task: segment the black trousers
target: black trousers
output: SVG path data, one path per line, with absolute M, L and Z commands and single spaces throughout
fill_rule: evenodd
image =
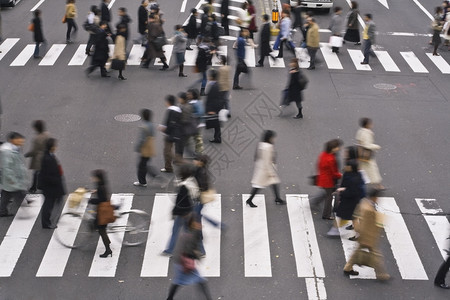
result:
M 89 39 L 86 46 L 86 52 L 90 52 L 92 47 L 94 44 L 95 38 L 95 34 L 90 34 L 89 37 Z
M 437 284 L 444 284 L 446 275 L 448 272 L 450 268 L 450 257 L 449 255 L 445 262 L 443 262 L 438 271 L 435 278 L 434 283 Z
M 62 197 L 58 197 L 46 195 L 44 193 L 44 202 L 42 206 L 41 213 L 41 222 L 43 227 L 50 227 L 55 225 L 57 224 L 52 224 L 51 220 L 52 212 L 54 208 L 55 203 L 60 203 L 62 199 Z
M 147 174 L 150 174 L 150 176 L 155 177 L 157 174 L 153 171 L 151 165 L 149 168 L 148 164 L 151 160 L 151 158 L 149 157 L 143 157 L 141 156 L 139 160 L 138 167 L 137 175 L 139 183 L 144 184 L 146 184 L 147 183 L 146 178 Z
M 280 199 L 278 184 L 271 185 L 271 186 L 275 195 L 276 200 Z M 249 199 L 248 200 L 252 201 L 252 200 L 256 194 L 258 192 L 259 188 L 252 188 L 251 195 Z
M 228 36 L 229 34 L 229 26 L 228 15 L 224 15 L 222 19 L 221 20 L 221 24 L 224 29 L 224 35 Z
M 68 18 L 66 19 L 67 25 L 66 40 L 70 40 L 71 32 L 73 28 L 75 33 L 78 29 L 77 24 L 76 26 L 75 20 L 71 18 Z
M 8 206 L 12 201 L 13 199 L 17 201 L 20 205 L 24 199 L 26 195 L 24 191 L 16 191 L 10 192 L 3 190 L 1 191 L 0 208 L 0 215 L 4 215 L 8 214 Z

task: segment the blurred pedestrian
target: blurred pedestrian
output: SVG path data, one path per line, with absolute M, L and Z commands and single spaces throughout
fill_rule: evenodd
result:
M 315 19 L 309 16 L 307 20 L 309 27 L 307 31 L 307 40 L 306 42 L 308 53 L 310 57 L 310 66 L 306 69 L 311 70 L 315 69 L 315 66 L 316 54 L 320 46 L 320 42 L 319 27 L 315 21 Z
M 175 68 L 177 65 L 179 69 L 178 76 L 181 77 L 187 77 L 187 76 L 184 72 L 185 53 L 187 48 L 187 35 L 184 31 L 183 27 L 179 24 L 175 26 L 175 30 L 173 40 L 173 46 L 174 44 L 173 51 L 176 56 L 176 66 L 172 67 Z
M 228 118 L 229 117 L 231 117 L 230 95 L 231 87 L 231 68 L 227 63 L 227 57 L 224 55 L 220 55 L 219 59 L 221 64 L 221 65 L 218 69 L 218 76 L 219 90 L 222 95 L 223 96 L 221 96 L 224 102 L 224 108 L 228 110 L 229 112 Z
M 101 20 L 99 30 L 96 34 L 95 41 L 95 47 L 91 62 L 91 66 L 86 69 L 86 74 L 88 75 L 94 71 L 97 67 L 100 68 L 101 77 L 111 77 L 107 73 L 105 65 L 109 57 L 109 44 L 107 39 L 109 35 L 106 31 L 107 29 L 107 23 Z
M 111 0 L 102 0 L 102 2 L 100 6 L 100 21 L 102 21 L 106 22 L 107 26 L 106 30 L 108 34 L 109 34 L 113 33 L 111 31 L 110 25 L 109 25 L 112 20 L 112 18 L 111 13 L 109 8 L 109 4 Z
M 96 190 L 93 191 L 89 203 L 92 204 L 97 205 L 96 214 L 95 224 L 98 230 L 100 236 L 105 247 L 105 252 L 98 256 L 102 258 L 112 257 L 112 251 L 110 247 L 111 243 L 106 231 L 107 223 L 103 222 L 104 216 L 100 215 L 104 212 L 99 208 L 105 204 L 110 206 L 110 195 L 105 170 L 94 170 L 91 174 L 93 183 L 96 185 Z
M 379 249 L 378 244 L 383 225 L 382 216 L 376 209 L 378 198 L 380 191 L 378 190 L 371 190 L 368 195 L 368 198 L 363 198 L 357 208 L 356 215 L 357 221 L 354 222 L 355 231 L 359 233 L 359 236 L 357 240 L 358 246 L 344 267 L 344 275 L 348 276 L 352 275 L 355 276 L 359 275 L 359 272 L 353 270 L 353 265 L 368 266 L 374 268 L 375 270 L 377 280 L 385 281 L 390 279 L 390 275 L 386 271 L 382 255 Z
M 437 6 L 435 10 L 434 20 L 432 22 L 432 31 L 433 29 L 432 43 L 434 47 L 433 52 L 433 56 L 438 56 L 437 50 L 442 41 L 441 40 L 440 33 L 442 32 L 444 21 L 443 23 L 442 18 L 443 10 L 441 6 Z
M 252 201 L 258 190 L 270 186 L 272 187 L 275 197 L 275 204 L 285 204 L 285 201 L 280 198 L 279 189 L 280 180 L 277 173 L 276 164 L 276 153 L 274 149 L 274 143 L 276 135 L 274 131 L 270 130 L 264 130 L 261 141 L 259 142 L 254 156 L 255 164 L 253 176 L 251 181 L 252 189 L 250 197 L 246 200 L 246 204 L 253 208 L 258 207 Z
M 325 144 L 324 151 L 320 154 L 318 158 L 317 169 L 318 172 L 316 185 L 322 189 L 322 193 L 312 198 L 311 201 L 312 205 L 315 206 L 320 202 L 324 201 L 324 205 L 322 215 L 322 219 L 329 220 L 334 220 L 334 217 L 332 217 L 332 208 L 333 194 L 338 179 L 342 178 L 342 174 L 338 171 L 338 165 L 335 154 L 340 150 L 340 142 L 336 139 L 326 142 Z
M 188 94 L 184 92 L 180 92 L 178 96 L 179 106 L 181 110 L 180 123 L 180 135 L 179 146 L 175 150 L 176 156 L 175 160 L 179 163 L 183 163 L 183 155 L 185 147 L 188 143 L 190 139 L 194 137 L 198 132 L 198 127 L 197 129 L 198 124 L 196 119 L 194 115 L 194 107 L 189 102 L 187 95 Z
M 204 11 L 201 17 L 200 28 L 200 35 L 204 38 L 209 38 L 207 39 L 211 40 L 211 24 L 212 26 L 210 11 L 210 7 L 206 5 L 204 6 L 203 7 L 203 11 Z
M 290 8 L 293 15 L 294 19 L 292 27 L 294 29 L 299 28 L 299 29 L 302 33 L 303 39 L 305 39 L 306 35 L 306 33 L 303 26 L 304 24 L 302 16 L 302 8 L 300 4 L 300 1 L 296 1 L 294 5 L 296 6 Z
M 57 227 L 56 222 L 52 222 L 52 214 L 55 205 L 60 205 L 62 201 L 62 198 L 65 194 L 65 186 L 63 176 L 63 170 L 58 160 L 55 155 L 55 152 L 57 148 L 57 140 L 53 138 L 48 138 L 46 141 L 46 150 L 42 162 L 41 170 L 39 173 L 39 185 L 43 192 L 44 198 L 44 202 L 42 207 L 41 216 L 42 227 L 45 229 L 53 229 Z
M 24 162 L 24 158 L 21 152 L 21 150 L 25 142 L 24 136 L 16 132 L 10 132 L 8 135 L 8 140 L 0 146 L 0 156 L 1 180 L 1 184 L 2 188 L 0 202 L 0 217 L 4 217 L 13 216 L 14 214 L 9 212 L 8 207 L 10 203 L 14 200 L 18 203 L 22 203 L 26 196 L 26 191 L 28 183 L 27 172 Z
M 253 40 L 254 38 L 254 32 L 255 34 L 258 30 L 258 28 L 256 24 L 256 10 L 252 0 L 247 0 L 248 6 L 248 13 L 251 19 L 250 18 L 250 23 L 248 28 L 249 30 L 249 38 Z
M 84 28 L 88 31 L 89 35 L 89 38 L 86 47 L 86 52 L 85 50 L 86 55 L 90 56 L 91 54 L 91 49 L 92 47 L 95 43 L 95 37 L 99 27 L 100 21 L 100 11 L 97 7 L 96 5 L 92 5 L 88 14 L 85 27 Z
M 249 35 L 249 33 L 248 29 L 243 28 L 241 31 L 239 36 L 237 40 L 237 47 L 236 52 L 237 60 L 235 72 L 233 82 L 233 90 L 239 90 L 243 88 L 239 85 L 239 76 L 242 72 L 246 74 L 250 72 L 247 65 L 245 61 L 246 53 L 246 48 L 245 50 L 246 43 L 246 39 Z
M 198 14 L 197 10 L 194 8 L 192 9 L 191 10 L 191 14 L 187 25 L 186 26 L 186 32 L 188 36 L 186 37 L 188 38 L 187 43 L 186 50 L 193 50 L 190 46 L 194 43 L 195 45 L 198 34 L 197 18 Z
M 71 36 L 72 28 L 74 31 L 74 36 L 78 30 L 77 23 L 76 25 L 75 19 L 77 16 L 77 9 L 75 5 L 75 0 L 67 0 L 67 2 L 65 12 L 65 21 L 67 25 L 66 40 L 66 44 L 70 44 L 74 42 L 71 40 Z
M 372 47 L 375 43 L 375 24 L 372 19 L 373 18 L 371 14 L 365 14 L 364 19 L 366 24 L 363 33 L 363 43 L 364 41 L 363 48 L 364 60 L 360 63 L 363 64 L 369 64 L 369 56 L 375 56 L 374 51 L 373 53 Z
M 328 28 L 331 32 L 332 36 L 340 38 L 342 33 L 343 25 L 343 17 L 341 16 L 342 12 L 342 8 L 338 6 L 334 8 L 334 14 L 331 20 L 330 24 Z M 332 45 L 332 52 L 337 53 L 339 53 L 339 47 L 335 46 Z
M 165 97 L 165 102 L 167 107 L 165 119 L 164 123 L 157 128 L 165 134 L 164 143 L 164 155 L 165 167 L 161 169 L 161 172 L 173 173 L 172 160 L 173 162 L 173 146 L 175 142 L 176 146 L 179 142 L 180 136 L 180 124 L 181 110 L 176 104 L 176 99 L 174 95 L 169 95 Z
M 196 120 L 197 124 L 197 132 L 194 137 L 195 148 L 195 152 L 197 155 L 203 153 L 204 149 L 203 144 L 203 129 L 205 126 L 204 116 L 205 114 L 205 110 L 203 102 L 199 98 L 199 91 L 196 89 L 189 89 L 187 92 L 187 98 L 192 106 L 193 108 L 193 114 Z
M 163 46 L 164 46 L 162 41 L 166 38 L 163 30 L 161 21 L 153 14 L 149 14 L 148 30 L 147 34 L 148 42 L 146 51 L 144 54 L 142 63 L 140 67 L 148 68 L 150 63 L 153 59 L 159 58 L 163 64 L 163 67 L 159 70 L 164 71 L 170 67 L 167 64 L 167 60 L 164 54 Z
M 303 118 L 302 107 L 303 95 L 303 91 L 306 87 L 308 81 L 306 77 L 300 69 L 297 58 L 292 58 L 289 67 L 289 80 L 287 88 L 283 92 L 283 96 L 284 98 L 281 107 L 282 108 L 289 105 L 291 102 L 295 102 L 298 109 L 298 112 L 294 119 L 299 119 Z
M 449 285 L 445 283 L 445 278 L 450 268 L 450 254 L 444 262 L 443 262 L 439 268 L 434 280 L 434 281 L 435 286 L 437 286 L 443 289 L 450 289 L 450 287 Z M 449 254 L 448 250 L 447 253 L 448 254 Z
M 207 74 L 208 66 L 212 65 L 212 56 L 214 52 L 209 45 L 210 40 L 208 38 L 200 36 L 198 39 L 198 53 L 196 59 L 195 65 L 196 71 L 200 74 L 201 78 L 193 84 L 201 83 L 200 96 L 205 96 L 205 89 L 207 81 Z
M 139 134 L 138 139 L 135 150 L 139 155 L 139 161 L 137 169 L 137 176 L 138 180 L 132 184 L 135 186 L 147 187 L 147 182 L 146 178 L 148 174 L 153 178 L 155 178 L 159 175 L 157 173 L 151 165 L 151 159 L 156 155 L 155 144 L 155 130 L 154 125 L 152 121 L 153 113 L 150 109 L 142 109 L 140 113 L 141 114 L 142 122 L 141 126 L 139 128 Z
M 347 17 L 347 27 L 346 32 L 344 36 L 344 41 L 354 42 L 356 46 L 357 45 L 361 45 L 360 41 L 360 37 L 358 21 L 359 12 L 358 7 L 358 3 L 355 1 L 351 1 L 351 10 L 348 12 Z
M 270 28 L 269 15 L 265 14 L 262 16 L 263 22 L 262 29 L 261 29 L 259 42 L 260 46 L 260 58 L 257 63 L 255 67 L 264 67 L 264 61 L 266 56 L 269 56 L 272 51 L 270 44 L 271 35 Z
M 119 22 L 116 24 L 116 28 L 117 34 L 119 31 L 119 26 L 122 24 L 126 30 L 122 31 L 122 35 L 125 37 L 125 41 L 126 42 L 128 41 L 129 37 L 129 25 L 132 21 L 128 14 L 127 13 L 127 9 L 124 7 L 120 7 L 118 10 L 118 14 L 120 18 Z M 126 43 L 125 44 L 126 47 Z
M 286 45 L 286 46 L 293 54 L 295 57 L 295 49 L 289 44 L 290 42 L 290 35 L 291 25 L 290 12 L 287 10 L 283 10 L 281 15 L 282 17 L 280 25 L 280 30 L 279 34 L 280 38 L 279 52 L 277 56 L 277 58 L 283 58 L 283 46 Z
M 35 58 L 40 58 L 39 51 L 41 43 L 45 43 L 45 40 L 42 29 L 41 12 L 42 11 L 38 9 L 33 12 L 34 16 L 34 19 L 32 20 L 33 28 L 33 34 L 34 40 L 36 44 L 33 56 Z
M 141 4 L 138 9 L 138 32 L 140 35 L 139 39 L 134 40 L 137 43 L 141 43 L 142 46 L 146 45 L 145 44 L 148 19 L 148 9 L 147 11 L 148 4 L 148 0 L 141 0 Z
M 229 22 L 228 18 L 229 14 L 229 0 L 222 0 L 221 5 L 220 11 L 221 17 L 221 24 L 224 29 L 224 34 L 225 36 L 229 36 Z
M 113 54 L 112 58 L 113 62 L 114 60 L 118 61 L 117 66 L 114 66 L 118 71 L 119 71 L 118 77 L 120 80 L 124 80 L 128 79 L 123 76 L 123 70 L 125 69 L 126 63 L 126 38 L 127 30 L 126 25 L 121 23 L 117 27 L 117 33 L 115 37 L 115 45 Z M 112 62 L 111 68 L 114 67 Z
M 214 137 L 212 140 L 208 140 L 212 143 L 216 143 L 220 144 L 222 140 L 221 137 L 221 131 L 220 122 L 218 116 L 219 111 L 224 108 L 224 100 L 222 97 L 223 95 L 220 91 L 220 87 L 218 81 L 218 72 L 214 69 L 210 69 L 208 75 L 208 87 L 207 96 L 205 104 L 205 111 L 206 129 L 214 129 Z
M 177 243 L 174 260 L 175 275 L 169 290 L 167 300 L 173 300 L 176 292 L 181 286 L 197 284 L 199 288 L 206 300 L 212 300 L 206 279 L 201 276 L 195 266 L 195 261 L 200 259 L 200 256 L 198 247 L 201 236 L 201 224 L 193 217 L 191 215 L 187 223 L 186 230 L 181 235 Z
M 35 193 L 37 191 L 39 170 L 40 172 L 43 157 L 46 150 L 46 146 L 47 140 L 50 136 L 46 130 L 46 126 L 44 121 L 40 120 L 35 120 L 37 121 L 33 121 L 32 126 L 35 131 L 36 135 L 32 141 L 32 145 L 30 151 L 23 156 L 31 158 L 29 169 L 33 170 L 33 179 L 32 184 L 28 191 L 31 193 Z
M 179 172 L 180 181 L 175 201 L 175 205 L 172 211 L 172 215 L 174 220 L 171 237 L 168 243 L 167 248 L 163 251 L 162 255 L 172 256 L 177 242 L 180 231 L 182 227 L 186 227 L 189 219 L 192 215 L 194 205 L 194 201 L 198 201 L 198 197 L 200 196 L 198 185 L 193 175 L 194 169 L 190 164 L 181 164 Z

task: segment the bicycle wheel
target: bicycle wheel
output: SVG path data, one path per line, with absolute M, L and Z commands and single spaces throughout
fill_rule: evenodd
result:
M 128 216 L 127 225 L 113 225 L 108 228 L 108 232 L 114 233 L 121 232 L 125 232 L 123 240 L 123 245 L 128 246 L 138 246 L 145 243 L 148 237 L 150 218 L 149 214 L 141 210 L 134 209 L 125 212 L 121 212 L 119 218 L 124 218 L 122 217 Z
M 91 238 L 93 234 L 93 230 L 91 222 L 83 219 L 83 215 L 78 213 L 69 212 L 62 214 L 58 222 L 58 226 L 55 231 L 55 236 L 58 241 L 64 246 L 72 249 L 79 248 L 86 246 L 89 242 L 90 236 Z

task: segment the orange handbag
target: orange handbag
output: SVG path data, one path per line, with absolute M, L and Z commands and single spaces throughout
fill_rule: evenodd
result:
M 98 225 L 107 225 L 107 224 L 115 222 L 116 218 L 114 214 L 114 208 L 109 201 L 105 201 L 107 202 L 101 202 L 98 204 L 97 211 L 97 221 Z
M 66 23 L 67 19 L 66 21 L 66 15 L 64 15 L 62 19 L 62 23 Z
M 34 23 L 31 23 L 29 24 L 27 30 L 28 28 L 28 31 L 34 32 Z

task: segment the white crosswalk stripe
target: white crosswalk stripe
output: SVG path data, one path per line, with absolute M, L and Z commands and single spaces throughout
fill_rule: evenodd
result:
M 333 53 L 331 47 L 329 43 L 320 43 L 320 47 L 322 54 L 329 69 L 343 69 L 342 65 L 336 53 Z
M 141 63 L 141 59 L 145 51 L 145 47 L 143 47 L 139 44 L 134 44 L 136 45 L 133 45 L 131 50 L 127 61 L 127 65 L 131 66 L 140 65 Z
M 80 44 L 75 53 L 71 59 L 68 64 L 70 66 L 82 66 L 87 58 L 88 56 L 85 54 L 86 50 L 86 44 Z
M 348 52 L 354 65 L 357 70 L 366 71 L 370 71 L 372 70 L 370 66 L 367 64 L 361 64 L 362 61 L 363 63 L 364 57 L 363 52 L 359 50 L 347 49 Z
M 428 71 L 415 54 L 411 51 L 407 52 L 400 52 L 400 53 L 411 68 L 414 72 L 419 73 L 428 73 Z
M 20 39 L 18 38 L 8 38 L 4 40 L 4 41 L 0 46 L 0 62 L 7 54 L 14 46 Z
M 426 53 L 426 54 L 430 59 L 443 74 L 450 74 L 450 65 L 444 60 L 442 56 L 435 56 L 431 54 L 433 53 Z
M 391 57 L 388 53 L 387 51 L 374 51 L 378 59 L 383 66 L 386 72 L 400 72 L 400 70 Z
M 42 66 L 50 66 L 54 65 L 56 61 L 66 46 L 66 44 L 53 44 L 49 50 L 40 62 L 39 65 Z
M 32 56 L 34 52 L 35 48 L 35 46 L 34 44 L 30 44 L 26 46 L 22 51 L 10 65 L 11 66 L 25 66 L 25 65 Z

